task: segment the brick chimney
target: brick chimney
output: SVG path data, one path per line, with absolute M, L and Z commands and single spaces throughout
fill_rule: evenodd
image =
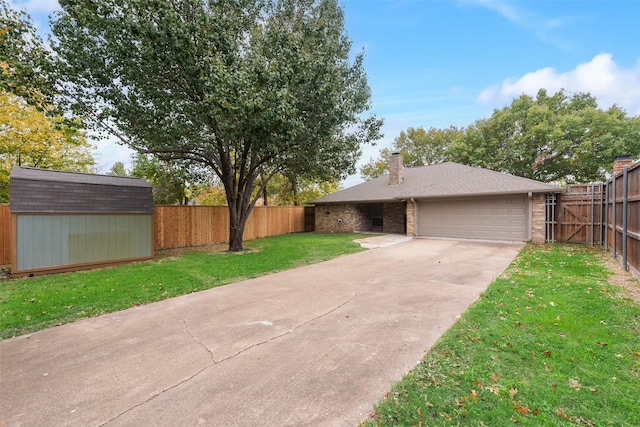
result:
M 398 152 L 391 153 L 389 164 L 389 185 L 393 186 L 402 183 L 403 179 L 402 173 L 403 167 L 403 159 L 402 155 Z
M 625 155 L 620 155 L 616 156 L 613 165 L 613 171 L 614 175 L 619 175 L 617 174 L 622 173 L 625 166 L 630 166 L 633 164 L 633 160 L 631 155 L 627 154 Z

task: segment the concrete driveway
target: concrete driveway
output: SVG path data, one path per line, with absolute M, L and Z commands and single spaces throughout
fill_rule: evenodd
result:
M 367 418 L 373 406 L 403 374 L 415 366 L 438 338 L 512 260 L 523 245 L 519 243 L 489 243 L 436 240 L 413 240 L 313 265 L 94 318 L 0 342 L 0 426 L 64 425 L 69 426 L 267 426 L 355 426 Z

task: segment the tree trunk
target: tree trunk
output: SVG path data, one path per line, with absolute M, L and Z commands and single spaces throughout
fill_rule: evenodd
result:
M 243 230 L 237 227 L 230 227 L 229 236 L 229 247 L 228 252 L 241 252 L 243 249 Z
M 239 252 L 243 250 L 243 240 L 244 228 L 246 221 L 242 212 L 235 209 L 230 205 L 229 208 L 229 247 L 228 252 Z
M 243 236 L 246 222 L 253 206 L 249 203 L 228 203 L 229 217 L 229 252 L 239 252 L 243 250 Z

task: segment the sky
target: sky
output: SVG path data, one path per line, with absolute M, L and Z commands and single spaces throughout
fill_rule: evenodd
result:
M 364 52 L 364 64 L 372 94 L 370 113 L 384 119 L 383 138 L 372 145 L 365 145 L 358 167 L 379 155 L 380 149 L 389 147 L 400 132 L 410 127 L 441 128 L 452 126 L 463 127 L 490 116 L 494 110 L 505 107 L 522 94 L 535 95 L 541 87 L 551 94 L 563 89 L 568 93 L 589 92 L 597 99 L 600 108 L 606 109 L 615 104 L 624 109 L 630 117 L 640 115 L 640 0 L 339 0 L 345 12 L 345 29 L 352 43 L 353 52 Z M 48 15 L 59 8 L 57 0 L 8 0 L 16 8 L 25 8 L 41 34 L 48 34 Z M 101 172 L 106 172 L 117 160 L 129 165 L 131 152 L 113 142 L 102 141 L 94 154 Z M 357 173 L 342 182 L 345 189 L 362 181 Z

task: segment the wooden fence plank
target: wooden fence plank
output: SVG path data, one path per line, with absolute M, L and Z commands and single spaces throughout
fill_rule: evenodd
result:
M 604 184 L 598 183 L 593 186 L 586 184 L 568 186 L 567 193 L 559 194 L 556 212 L 556 234 L 558 242 L 586 243 L 603 244 L 615 258 L 622 260 L 623 254 L 623 201 L 626 196 L 627 206 L 627 233 L 626 237 L 627 265 L 636 276 L 640 276 L 640 162 L 635 162 L 628 170 L 627 194 L 624 194 L 623 173 L 618 174 L 608 182 L 608 192 L 604 188 Z M 590 192 L 594 189 L 593 200 Z M 600 226 L 602 222 L 602 236 L 600 232 Z
M 228 208 L 223 206 L 156 206 L 156 212 L 154 216 L 155 226 L 155 243 L 156 250 L 177 247 L 183 247 L 224 242 L 228 242 L 229 223 Z M 248 240 L 281 234 L 300 232 L 305 232 L 304 215 L 304 207 L 290 206 L 263 206 L 254 208 L 245 225 L 244 239 Z
M 11 260 L 11 222 L 9 204 L 2 204 L 0 207 L 0 265 L 10 264 Z

